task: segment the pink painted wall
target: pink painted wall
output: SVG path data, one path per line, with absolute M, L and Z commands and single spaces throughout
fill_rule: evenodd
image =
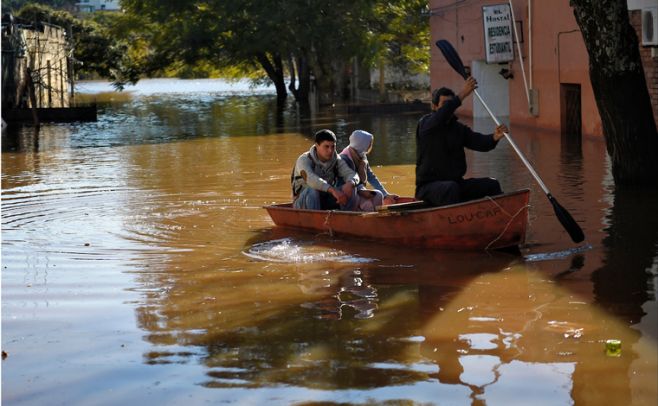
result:
M 533 45 L 533 87 L 539 93 L 539 116 L 533 117 L 529 112 L 518 56 L 512 64 L 514 77 L 508 81 L 510 96 L 510 118 L 512 125 L 525 125 L 559 131 L 561 124 L 561 110 L 560 83 L 580 84 L 581 88 L 582 135 L 602 135 L 601 124 L 589 78 L 587 52 L 568 0 L 532 0 Z M 430 25 L 432 45 L 431 52 L 431 87 L 449 86 L 456 90 L 461 88 L 462 79 L 451 69 L 434 44 L 437 39 L 447 39 L 454 45 L 466 65 L 470 65 L 472 60 L 485 60 L 482 14 L 482 5 L 505 4 L 500 0 L 430 0 Z M 528 51 L 529 47 L 528 24 L 528 0 L 513 0 L 515 19 L 523 21 L 522 48 L 526 73 L 529 81 Z M 465 103 L 461 110 L 462 114 L 472 114 L 472 101 Z

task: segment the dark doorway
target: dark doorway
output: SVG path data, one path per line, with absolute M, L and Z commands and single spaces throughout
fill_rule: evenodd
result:
M 561 86 L 561 129 L 563 149 L 573 152 L 580 151 L 582 143 L 582 127 L 581 104 L 581 88 L 580 84 L 563 84 Z

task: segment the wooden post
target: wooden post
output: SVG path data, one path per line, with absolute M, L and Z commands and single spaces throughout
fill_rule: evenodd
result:
M 29 94 L 31 109 L 33 120 L 35 127 L 39 127 L 40 125 L 39 119 L 37 111 L 37 101 L 34 84 L 32 77 L 32 72 L 30 68 L 26 66 L 26 80 L 27 90 Z

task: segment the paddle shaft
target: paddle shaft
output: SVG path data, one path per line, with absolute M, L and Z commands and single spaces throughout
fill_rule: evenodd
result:
M 551 193 L 538 174 L 527 159 L 508 133 L 506 131 L 504 135 L 507 140 L 513 148 L 521 160 L 535 179 L 544 192 L 544 193 L 551 196 Z M 497 126 L 501 124 L 476 90 L 474 90 L 474 94 L 486 110 Z

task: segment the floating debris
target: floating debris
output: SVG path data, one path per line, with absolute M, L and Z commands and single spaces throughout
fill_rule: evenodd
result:
M 615 339 L 608 339 L 605 343 L 605 352 L 607 356 L 612 357 L 620 357 L 621 355 L 621 340 Z
M 564 335 L 565 338 L 573 338 L 577 339 L 582 337 L 584 328 L 578 328 L 576 329 L 570 329 L 565 332 Z

